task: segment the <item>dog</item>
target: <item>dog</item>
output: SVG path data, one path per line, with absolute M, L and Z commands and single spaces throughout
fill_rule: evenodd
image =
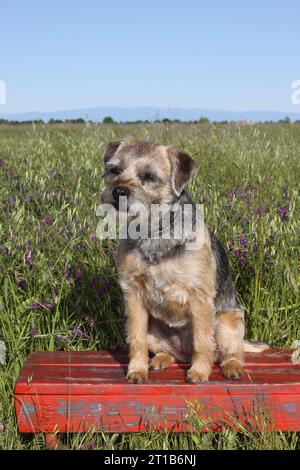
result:
M 176 361 L 192 363 L 185 378 L 188 382 L 197 383 L 208 381 L 215 361 L 219 361 L 222 375 L 229 379 L 239 378 L 243 373 L 245 351 L 258 352 L 268 347 L 263 343 L 251 343 L 244 340 L 245 329 L 244 310 L 236 294 L 226 254 L 221 244 L 204 224 L 202 244 L 195 250 L 188 249 L 191 242 L 190 233 L 185 233 L 178 240 L 172 235 L 169 240 L 162 237 L 125 239 L 120 240 L 118 268 L 119 281 L 123 292 L 125 304 L 127 341 L 129 345 L 129 361 L 127 379 L 130 383 L 144 383 L 147 379 L 149 370 L 162 370 Z M 151 205 L 158 204 L 175 207 L 175 215 L 186 203 L 194 206 L 185 188 L 197 168 L 196 162 L 187 154 L 173 147 L 128 138 L 108 144 L 104 156 L 104 172 L 105 187 L 101 195 L 101 201 L 112 204 L 120 213 L 120 197 L 126 198 L 128 219 L 134 221 L 134 212 L 143 209 L 149 219 Z M 149 363 L 149 352 L 154 354 Z

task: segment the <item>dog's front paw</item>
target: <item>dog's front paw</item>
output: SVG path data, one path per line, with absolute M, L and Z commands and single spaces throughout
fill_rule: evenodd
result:
M 130 383 L 139 384 L 144 383 L 147 381 L 148 375 L 146 370 L 138 370 L 134 371 L 129 371 L 127 375 L 127 381 Z
M 244 371 L 243 367 L 243 363 L 240 361 L 232 359 L 224 364 L 221 368 L 221 372 L 224 377 L 230 379 L 236 379 L 242 376 Z
M 200 372 L 192 368 L 190 368 L 187 373 L 186 379 L 188 382 L 196 384 L 197 383 L 205 382 L 209 380 L 209 372 Z

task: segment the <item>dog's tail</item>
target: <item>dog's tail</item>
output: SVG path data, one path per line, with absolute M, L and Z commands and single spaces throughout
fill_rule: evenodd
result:
M 250 341 L 244 340 L 244 351 L 247 352 L 258 353 L 270 348 L 269 347 L 268 344 L 264 343 L 265 342 L 254 341 Z

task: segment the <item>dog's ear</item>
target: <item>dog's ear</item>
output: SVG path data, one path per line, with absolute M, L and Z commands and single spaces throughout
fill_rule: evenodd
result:
M 106 148 L 106 150 L 104 154 L 104 163 L 106 163 L 114 156 L 118 149 L 121 144 L 121 141 L 115 141 L 110 143 L 109 143 Z
M 174 192 L 179 197 L 185 186 L 196 170 L 197 166 L 196 162 L 187 154 L 183 152 L 173 148 L 169 148 L 168 153 L 171 161 L 172 173 L 172 188 Z

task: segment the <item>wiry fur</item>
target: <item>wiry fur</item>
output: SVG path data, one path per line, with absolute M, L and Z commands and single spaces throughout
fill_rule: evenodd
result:
M 173 237 L 169 239 L 157 238 L 130 240 L 121 240 L 118 269 L 120 282 L 124 295 L 127 319 L 127 338 L 129 345 L 130 359 L 127 376 L 129 381 L 137 383 L 144 382 L 147 378 L 148 365 L 152 370 L 166 367 L 176 361 L 191 361 L 191 366 L 187 374 L 187 381 L 196 382 L 208 380 L 213 362 L 217 359 L 221 364 L 222 372 L 226 377 L 233 378 L 239 377 L 243 373 L 244 339 L 244 311 L 236 295 L 226 254 L 220 243 L 205 226 L 203 244 L 195 251 L 186 250 L 192 235 L 186 232 L 179 241 Z M 106 187 L 102 194 L 102 200 L 117 205 L 114 188 L 126 189 L 129 196 L 129 215 L 133 208 L 145 207 L 149 209 L 146 216 L 150 218 L 150 206 L 155 203 L 172 205 L 176 208 L 170 221 L 171 234 L 176 217 L 181 217 L 180 207 L 192 201 L 183 188 L 195 170 L 195 162 L 186 154 L 170 147 L 128 139 L 122 142 L 116 142 L 109 145 L 104 158 L 106 167 Z M 148 364 L 148 351 L 156 355 Z M 153 178 L 149 180 L 149 173 Z

